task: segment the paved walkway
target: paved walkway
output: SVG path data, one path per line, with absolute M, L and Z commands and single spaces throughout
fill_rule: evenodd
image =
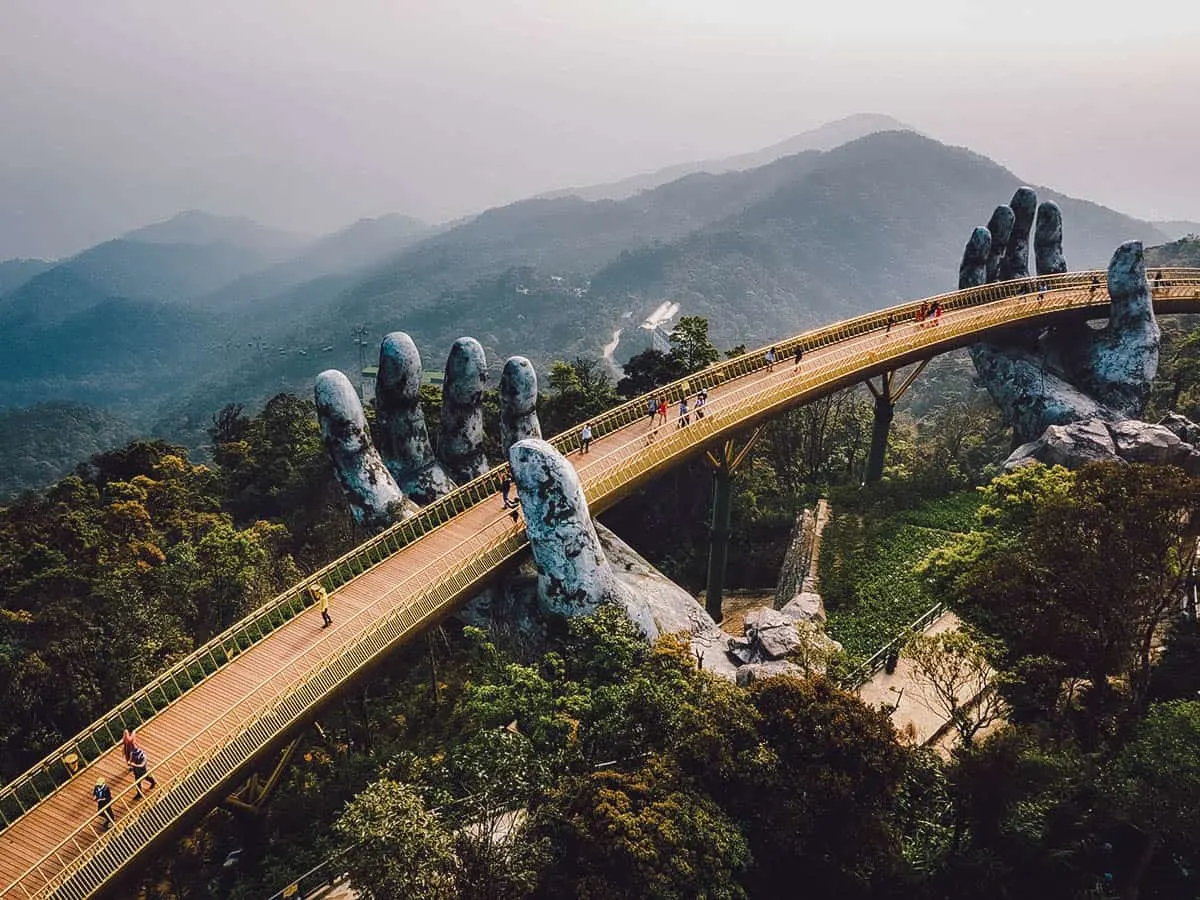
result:
M 895 706 L 891 716 L 893 723 L 903 739 L 917 745 L 925 745 L 949 721 L 945 715 L 937 711 L 938 707 L 924 681 L 915 671 L 911 661 L 901 656 L 894 672 L 889 675 L 882 669 L 859 689 L 859 697 L 870 706 Z M 960 620 L 948 610 L 932 622 L 925 631 L 926 635 L 955 630 L 961 625 Z M 938 748 L 941 752 L 943 741 L 939 741 Z

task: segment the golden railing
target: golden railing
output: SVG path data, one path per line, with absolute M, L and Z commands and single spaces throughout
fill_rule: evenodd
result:
M 657 430 L 655 440 L 640 432 L 596 461 L 583 464 L 582 477 L 593 512 L 600 512 L 658 472 L 719 439 L 792 406 L 902 363 L 967 343 L 989 329 L 1076 310 L 1094 310 L 1107 305 L 1103 273 L 1085 272 L 1007 282 L 938 296 L 946 312 L 974 308 L 971 312 L 919 328 L 911 322 L 918 303 L 909 303 L 811 331 L 775 344 L 779 366 L 788 367 L 796 345 L 805 347 L 805 362 L 799 373 L 784 379 L 757 380 L 735 386 L 729 383 L 767 368 L 764 347 L 723 362 L 652 392 L 673 402 L 700 389 L 730 385 L 709 401 L 705 416 L 678 430 L 670 424 Z M 200 734 L 154 767 L 163 787 L 133 808 L 125 790 L 114 799 L 114 810 L 123 813 L 116 826 L 97 841 L 83 838 L 89 819 L 0 894 L 7 898 L 19 886 L 24 897 L 86 897 L 103 885 L 126 861 L 175 823 L 310 710 L 369 663 L 446 613 L 496 568 L 526 547 L 525 535 L 501 517 L 442 556 L 470 552 L 451 575 L 420 588 L 401 606 L 390 610 L 333 657 L 308 671 L 266 709 L 247 712 L 225 741 L 210 733 L 263 685 L 256 686 Z M 502 464 L 368 541 L 262 607 L 158 678 L 82 734 L 97 747 L 89 762 L 117 743 L 116 724 L 126 728 L 125 710 L 142 715 L 138 702 L 149 702 L 153 711 L 131 724 L 137 724 L 164 708 L 309 605 L 306 587 L 319 578 L 334 588 L 349 582 L 497 492 L 506 467 Z M 1159 311 L 1200 311 L 1200 269 L 1163 269 L 1153 288 Z M 591 419 L 595 439 L 647 419 L 648 394 Z M 435 565 L 431 562 L 387 591 L 358 615 L 373 611 Z M 550 440 L 564 454 L 578 448 L 578 432 L 574 429 Z M 40 765 L 42 772 L 84 742 L 78 737 Z M 40 769 L 36 767 L 3 790 L 8 797 Z M 193 676 L 189 668 L 206 659 L 213 664 Z M 192 753 L 202 746 L 200 753 L 184 765 L 184 749 Z M 877 338 L 891 320 L 892 327 L 883 341 Z M 109 737 L 108 749 L 97 743 L 100 735 Z M 837 350 L 809 355 L 837 344 Z M 178 679 L 186 672 L 186 688 Z

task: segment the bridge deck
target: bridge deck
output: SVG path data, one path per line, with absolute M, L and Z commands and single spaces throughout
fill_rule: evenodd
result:
M 137 729 L 159 785 L 140 801 L 132 796 L 132 779 L 116 746 L 0 833 L 0 898 L 51 896 L 63 869 L 105 839 L 90 792 L 97 776 L 104 776 L 113 790 L 118 821 L 173 789 L 214 748 L 243 731 L 270 706 L 400 606 L 461 568 L 471 555 L 506 538 L 511 546 L 524 529 L 501 510 L 499 497 L 467 509 L 330 595 L 333 626 L 322 630 L 316 609 L 298 616 L 243 653 Z M 710 390 L 705 420 L 677 430 L 675 409 L 671 409 L 666 425 L 653 435 L 645 417 L 596 438 L 588 455 L 571 454 L 595 513 L 616 501 L 615 483 L 632 484 L 630 460 L 655 451 L 659 467 L 700 448 L 746 422 L 743 406 L 760 420 L 787 402 L 800 402 L 922 353 L 929 355 L 969 341 L 983 329 L 998 324 L 996 303 L 948 311 L 937 325 L 919 329 L 909 320 L 897 324 L 889 334 L 877 329 L 807 351 L 798 375 L 789 356 L 776 362 L 773 372 L 753 371 Z M 1092 302 L 1085 287 L 1058 292 L 1046 310 Z M 446 612 L 421 602 L 413 617 L 424 628 Z M 1041 305 L 1029 295 L 1010 302 Z M 85 897 L 89 891 L 73 889 L 61 895 Z M 648 464 L 638 470 L 641 479 L 656 469 Z M 1187 297 L 1200 300 L 1194 285 L 1187 287 Z M 128 847 L 127 858 L 137 855 L 138 847 Z

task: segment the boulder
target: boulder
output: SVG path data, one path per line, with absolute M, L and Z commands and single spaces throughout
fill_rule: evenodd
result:
M 800 621 L 813 621 L 822 624 L 826 622 L 826 615 L 823 604 L 823 599 L 819 593 L 808 591 L 804 591 L 794 597 L 778 611 L 794 623 Z
M 1047 428 L 1040 438 L 1017 448 L 1004 463 L 1004 469 L 1009 470 L 1037 461 L 1049 465 L 1060 465 L 1070 468 L 1077 468 L 1088 462 L 1119 460 L 1112 437 L 1104 421 L 1096 418 L 1064 425 L 1053 425 Z
M 751 645 L 756 647 L 765 659 L 780 659 L 800 648 L 801 639 L 795 625 L 790 617 L 769 607 L 759 607 L 746 613 L 744 617 L 744 632 Z
M 757 662 L 740 665 L 736 670 L 735 677 L 736 684 L 740 687 L 747 687 L 755 681 L 778 676 L 803 676 L 803 670 L 787 660 L 771 660 L 763 662 Z
M 1161 464 L 1171 464 L 1182 460 L 1191 450 L 1180 438 L 1167 427 L 1134 420 L 1127 420 L 1107 424 L 1118 456 L 1130 462 Z
M 1191 444 L 1200 443 L 1200 425 L 1195 424 L 1185 417 L 1177 413 L 1167 413 L 1158 423 L 1172 432 L 1184 442 Z

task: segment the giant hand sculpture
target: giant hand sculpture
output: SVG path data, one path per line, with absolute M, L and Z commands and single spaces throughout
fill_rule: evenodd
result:
M 456 480 L 465 481 L 487 472 L 488 465 L 483 452 L 482 396 L 488 373 L 483 349 L 473 338 L 461 338 L 453 345 L 447 363 L 438 455 L 432 449 L 420 404 L 421 360 L 413 340 L 404 332 L 392 332 L 382 341 L 376 385 L 376 403 L 382 455 L 373 445 L 359 398 L 345 375 L 333 369 L 322 373 L 316 379 L 315 394 L 323 439 L 358 524 L 381 530 L 404 514 L 406 496 L 420 506 L 454 489 Z M 533 366 L 523 357 L 512 357 L 506 365 L 501 394 L 501 420 L 510 423 L 505 439 L 505 450 L 519 437 L 541 437 L 536 415 L 537 382 Z
M 1159 334 L 1145 272 L 1141 242 L 1134 241 L 1117 248 L 1108 267 L 1107 287 L 1112 306 L 1107 327 L 1096 331 L 1080 320 L 1047 326 L 1016 327 L 999 339 L 974 345 L 970 353 L 980 378 L 1012 427 L 1019 444 L 1037 439 L 1048 426 L 1096 418 L 1112 421 L 1138 417 L 1144 409 L 1157 367 Z M 1059 274 L 1068 271 L 1062 249 L 1062 213 L 1053 201 L 1037 205 L 1035 192 L 1024 186 L 1015 193 L 1010 206 L 997 207 L 987 228 L 976 228 L 965 246 L 959 276 L 960 289 L 1028 275 L 1028 234 L 1035 221 L 1034 250 L 1037 275 Z

